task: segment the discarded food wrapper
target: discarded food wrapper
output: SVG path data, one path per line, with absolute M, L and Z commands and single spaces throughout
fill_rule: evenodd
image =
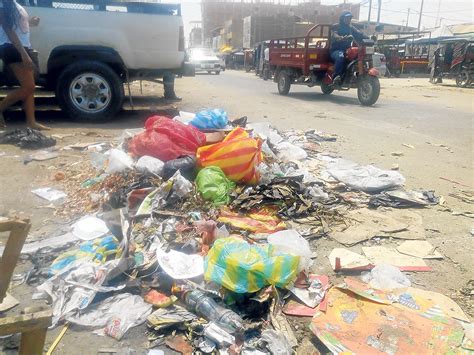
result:
M 202 255 L 189 255 L 173 250 L 171 250 L 167 253 L 158 248 L 156 252 L 158 262 L 161 268 L 170 276 L 174 279 L 189 279 L 200 276 L 204 273 L 204 269 L 203 265 L 204 263 Z
M 67 197 L 67 195 L 62 191 L 58 190 L 48 187 L 44 188 L 40 188 L 30 191 L 34 194 L 50 202 L 51 202 L 62 199 Z
M 147 323 L 148 327 L 156 331 L 161 331 L 169 327 L 171 327 L 187 322 L 197 319 L 196 315 L 188 311 L 184 308 L 180 306 L 176 305 L 171 306 L 166 308 L 159 308 L 152 313 L 147 317 Z
M 99 238 L 106 235 L 108 233 L 110 233 L 109 229 L 104 221 L 94 216 L 86 216 L 78 221 L 72 225 L 72 232 L 74 236 L 83 241 L 87 241 Z
M 204 329 L 204 336 L 212 341 L 220 347 L 218 348 L 225 348 L 235 343 L 235 337 L 230 334 L 223 329 L 217 324 L 211 321 Z
M 112 149 L 105 154 L 108 156 L 108 161 L 106 171 L 109 174 L 120 173 L 133 168 L 133 160 L 128 154 L 121 150 L 117 149 Z
M 314 308 L 321 303 L 325 296 L 326 292 L 329 287 L 329 278 L 326 276 L 309 275 L 309 280 L 310 284 L 308 288 L 299 288 L 292 286 L 289 290 L 301 301 L 307 306 L 311 308 Z
M 205 279 L 209 281 L 213 281 L 232 291 L 239 293 L 248 293 L 255 292 L 269 284 L 280 287 L 284 287 L 296 278 L 297 273 L 300 260 L 299 256 L 288 254 L 280 254 L 275 252 L 274 248 L 270 245 L 256 246 L 258 245 L 251 245 L 240 239 L 232 237 L 217 239 L 205 259 Z

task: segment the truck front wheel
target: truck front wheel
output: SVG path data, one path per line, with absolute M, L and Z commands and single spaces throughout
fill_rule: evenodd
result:
M 291 85 L 290 77 L 287 72 L 283 70 L 283 71 L 280 72 L 278 76 L 278 90 L 280 95 L 286 95 L 289 93 Z
M 81 61 L 67 66 L 60 75 L 57 83 L 56 92 L 57 99 L 60 106 L 71 118 L 86 121 L 101 121 L 114 118 L 114 117 L 122 107 L 124 96 L 124 90 L 123 85 L 118 75 L 107 65 L 103 63 L 95 61 Z
M 367 75 L 359 77 L 357 90 L 358 94 L 358 98 L 361 104 L 365 106 L 370 106 L 376 103 L 379 97 L 380 93 L 380 83 L 378 78 L 373 76 Z

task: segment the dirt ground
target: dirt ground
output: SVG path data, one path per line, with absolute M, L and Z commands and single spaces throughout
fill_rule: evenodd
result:
M 250 122 L 267 121 L 279 129 L 315 129 L 339 135 L 337 142 L 323 143 L 324 150 L 363 164 L 373 164 L 383 169 L 398 164 L 408 187 L 435 191 L 436 195 L 443 197 L 451 210 L 458 212 L 474 212 L 471 205 L 449 195 L 464 190 L 474 190 L 473 167 L 473 90 L 455 88 L 449 83 L 439 86 L 429 84 L 427 78 L 382 79 L 382 93 L 378 103 L 373 107 L 368 108 L 358 105 L 355 92 L 339 93 L 324 97 L 314 88 L 296 87 L 286 98 L 276 94 L 276 84 L 257 79 L 253 74 L 228 71 L 219 76 L 199 76 L 177 80 L 177 93 L 185 99 L 175 107 L 185 111 L 194 111 L 208 107 L 222 107 L 233 117 L 248 116 Z M 51 178 L 56 173 L 72 162 L 88 159 L 87 153 L 60 150 L 64 146 L 80 142 L 115 142 L 125 129 L 142 127 L 145 119 L 153 112 L 172 107 L 161 99 L 162 87 L 145 83 L 142 98 L 138 84 L 133 86 L 135 110 L 128 108 L 113 122 L 97 124 L 70 122 L 55 106 L 52 97 L 42 96 L 39 100 L 39 119 L 53 128 L 50 134 L 74 134 L 58 141 L 59 157 L 53 160 L 24 164 L 24 158 L 31 153 L 12 146 L 0 146 L 0 217 L 19 211 L 31 217 L 32 229 L 27 242 L 65 233 L 71 221 L 55 217 L 47 203 L 29 192 L 34 188 L 48 186 L 61 186 Z M 474 278 L 474 266 L 473 219 L 463 216 L 455 216 L 444 208 L 438 206 L 417 211 L 422 215 L 427 238 L 446 258 L 427 262 L 434 271 L 422 273 L 407 273 L 417 287 L 442 293 L 456 300 L 470 318 L 474 317 L 473 299 L 461 295 L 459 290 Z M 96 354 L 99 348 L 129 348 L 143 352 L 146 339 L 143 325 L 129 331 L 120 343 L 108 337 L 100 337 L 85 329 L 70 328 L 57 347 L 56 354 Z M 313 242 L 312 246 L 317 255 L 314 268 L 316 273 L 329 275 L 332 283 L 342 278 L 331 270 L 327 256 L 333 248 L 341 246 L 333 240 L 323 238 Z M 12 313 L 31 303 L 31 295 L 34 289 L 21 284 L 10 292 L 22 302 Z M 7 115 L 9 129 L 23 126 L 22 112 L 12 112 Z M 299 337 L 307 336 L 307 321 L 295 323 Z M 63 326 L 48 331 L 46 350 L 52 342 Z M 26 272 L 30 266 L 29 261 L 23 261 L 17 266 L 16 273 Z M 381 240 L 383 246 L 397 245 L 396 239 Z M 363 244 L 359 244 L 349 249 L 359 253 Z M 400 157 L 393 156 L 392 152 L 402 152 Z

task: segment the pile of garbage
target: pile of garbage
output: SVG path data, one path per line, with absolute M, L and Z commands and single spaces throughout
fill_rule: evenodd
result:
M 433 192 L 404 190 L 404 176 L 398 172 L 360 165 L 324 154 L 321 143 L 335 141 L 337 137 L 312 130 L 279 132 L 266 123 L 247 123 L 246 118 L 230 121 L 223 110 L 209 110 L 195 114 L 183 113 L 174 118 L 154 116 L 147 120 L 142 131 L 126 132 L 113 148 L 89 153 L 92 167 L 71 186 L 67 179 L 60 179 L 66 192 L 57 197 L 57 190 L 33 191 L 38 195 L 56 201 L 66 201 L 60 209 L 62 214 L 79 218 L 66 236 L 24 247 L 39 263 L 28 281 L 38 287 L 33 299 L 43 299 L 53 304 L 53 326 L 65 323 L 93 329 L 95 333 L 121 340 L 130 328 L 146 323 L 148 348 L 167 347 L 181 353 L 277 354 L 312 353 L 311 343 L 301 342 L 292 325 L 291 317 L 307 317 L 309 328 L 332 353 L 357 352 L 424 353 L 430 347 L 472 349 L 466 317 L 460 308 L 445 296 L 414 288 L 401 270 L 428 271 L 414 261 L 441 256 L 430 245 L 405 245 L 394 251 L 363 247 L 365 257 L 344 248 L 335 248 L 329 258 L 334 271 L 364 271 L 363 280 L 348 278 L 341 284 L 332 286 L 327 275 L 315 275 L 315 266 L 324 258 L 310 247 L 314 238 L 331 237 L 346 247 L 373 238 L 394 237 L 417 243 L 424 242 L 419 215 L 409 215 L 402 207 L 424 208 L 438 202 Z M 45 269 L 41 255 L 50 254 L 54 245 L 64 249 Z M 419 255 L 408 256 L 415 249 Z

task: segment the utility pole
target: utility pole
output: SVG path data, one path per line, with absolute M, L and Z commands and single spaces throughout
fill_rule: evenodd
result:
M 438 26 L 438 23 L 440 19 L 440 14 L 441 4 L 442 0 L 439 0 L 438 5 L 436 19 L 435 23 L 435 27 L 439 27 L 441 26 L 441 22 Z
M 368 22 L 370 25 L 371 18 L 372 2 L 372 0 L 369 0 L 369 4 L 368 15 Z
M 377 25 L 381 24 L 380 23 L 381 12 L 382 0 L 378 0 L 378 6 L 377 21 Z
M 410 13 L 411 9 L 409 7 L 408 10 L 406 24 L 405 31 L 408 31 L 409 21 Z
M 421 0 L 421 4 L 419 16 L 418 29 L 419 32 L 421 28 L 422 15 L 423 11 L 424 0 Z

